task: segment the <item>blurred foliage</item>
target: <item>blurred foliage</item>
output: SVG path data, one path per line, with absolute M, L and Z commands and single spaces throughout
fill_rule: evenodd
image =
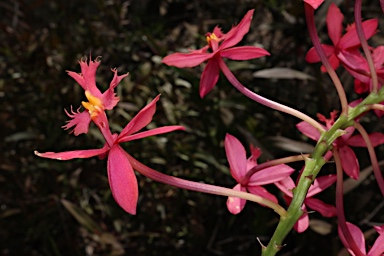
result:
M 166 0 L 52 1 L 33 0 L 15 1 L 0 1 L 0 100 L 1 104 L 0 205 L 0 255 L 256 255 L 261 249 L 256 237 L 266 244 L 278 220 L 277 215 L 263 207 L 249 203 L 241 214 L 234 216 L 227 211 L 224 198 L 187 191 L 156 183 L 139 175 L 140 196 L 137 216 L 131 216 L 118 207 L 111 196 L 106 173 L 106 162 L 96 159 L 89 159 L 59 162 L 35 157 L 32 151 L 57 151 L 101 147 L 103 143 L 96 128 L 92 126 L 90 133 L 76 137 L 61 128 L 68 118 L 62 109 L 78 108 L 84 97 L 82 89 L 66 74 L 66 70 L 81 71 L 77 62 L 80 58 L 103 56 L 97 75 L 97 83 L 102 90 L 106 89 L 113 74 L 109 69 L 117 67 L 120 73 L 129 72 L 129 76 L 118 87 L 117 91 L 122 100 L 114 111 L 108 112 L 112 128 L 118 131 L 148 102 L 158 94 L 162 95 L 151 127 L 178 124 L 185 126 L 188 130 L 128 143 L 125 148 L 139 160 L 161 172 L 198 181 L 230 187 L 235 183 L 229 174 L 223 144 L 224 135 L 229 132 L 242 140 L 245 145 L 251 143 L 263 149 L 262 161 L 291 154 L 285 150 L 288 144 L 300 154 L 300 141 L 312 143 L 295 130 L 296 119 L 256 104 L 241 95 L 223 78 L 212 92 L 203 100 L 198 96 L 198 86 L 202 68 L 178 69 L 161 65 L 161 58 L 172 52 L 189 48 L 198 48 L 204 45 L 204 34 L 219 23 L 225 32 L 243 17 L 246 11 L 252 8 L 256 9 L 250 32 L 243 42 L 249 45 L 260 45 L 272 53 L 271 57 L 244 62 L 228 62 L 231 68 L 239 79 L 252 90 L 314 116 L 318 112 L 325 114 L 338 107 L 337 96 L 327 76 L 319 74 L 319 66 L 306 64 L 303 57 L 311 45 L 306 30 L 301 1 L 296 0 L 283 3 L 277 1 L 223 0 L 201 1 Z M 302 234 L 292 233 L 286 241 L 285 255 L 335 255 L 341 247 L 335 226 L 324 235 L 318 230 L 328 226 L 317 221 L 317 227 Z M 347 220 L 358 222 L 368 216 L 381 200 L 371 174 L 366 180 L 346 197 Z M 262 79 L 253 77 L 252 72 L 273 67 L 285 67 L 309 73 L 316 79 Z M 382 122 L 369 115 L 363 122 L 370 131 L 382 130 Z M 352 79 L 342 72 L 344 83 L 351 99 Z M 359 150 L 359 158 L 362 166 L 369 166 L 366 150 Z M 374 2 L 366 8 L 367 15 L 377 16 L 379 11 Z M 328 203 L 334 202 L 333 191 L 329 190 L 321 195 Z M 319 33 L 327 40 L 323 17 Z M 352 14 L 348 0 L 342 7 L 346 14 Z M 383 217 L 379 218 L 381 209 L 373 221 L 384 222 Z M 319 214 L 313 213 L 311 219 L 323 220 Z M 334 168 L 329 164 L 324 172 L 331 172 Z M 275 139 L 283 137 L 291 138 L 290 142 Z M 336 224 L 336 219 L 325 219 L 329 223 Z M 357 196 L 360 200 L 347 201 Z M 377 153 L 382 156 L 382 146 Z

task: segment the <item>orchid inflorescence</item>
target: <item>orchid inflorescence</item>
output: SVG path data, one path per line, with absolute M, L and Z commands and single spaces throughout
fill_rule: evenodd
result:
M 117 70 L 113 68 L 114 75 L 108 89 L 103 94 L 96 86 L 96 71 L 100 63 L 100 58 L 80 60 L 81 73 L 67 72 L 84 90 L 88 102 L 81 102 L 85 110 L 66 112 L 70 119 L 63 128 L 72 130 L 75 136 L 88 132 L 90 123 L 95 123 L 106 141 L 102 148 L 61 152 L 34 153 L 41 157 L 62 160 L 97 156 L 101 159 L 107 158 L 108 179 L 112 194 L 117 204 L 130 214 L 137 214 L 138 186 L 134 170 L 153 180 L 184 189 L 219 195 L 227 196 L 227 209 L 233 214 L 241 213 L 247 200 L 270 208 L 280 215 L 280 221 L 267 246 L 262 245 L 262 255 L 275 255 L 283 246 L 284 239 L 293 228 L 299 232 L 304 232 L 309 226 L 308 208 L 319 213 L 325 217 L 337 216 L 340 240 L 352 255 L 382 255 L 384 251 L 384 226 L 374 226 L 379 235 L 375 243 L 367 252 L 362 231 L 354 224 L 347 221 L 344 214 L 343 199 L 343 184 L 344 174 L 355 180 L 359 179 L 360 168 L 357 156 L 351 147 L 364 147 L 368 150 L 374 171 L 375 178 L 383 196 L 384 194 L 384 181 L 379 167 L 374 148 L 384 143 L 384 134 L 377 132 L 368 134 L 359 122 L 363 115 L 372 110 L 380 117 L 384 112 L 384 89 L 380 87 L 384 82 L 384 46 L 371 47 L 366 41 L 377 33 L 378 19 L 361 20 L 361 1 L 355 1 L 355 23 L 344 28 L 342 24 L 344 17 L 339 8 L 332 2 L 329 7 L 326 20 L 329 37 L 333 45 L 321 44 L 316 31 L 314 19 L 314 12 L 323 2 L 318 0 L 305 0 L 304 4 L 308 30 L 314 46 L 307 52 L 306 59 L 309 63 L 322 62 L 321 71 L 328 73 L 335 86 L 340 99 L 341 111 L 332 111 L 329 118 L 318 113 L 318 121 L 299 111 L 263 97 L 245 87 L 230 70 L 224 59 L 237 60 L 249 60 L 271 55 L 265 49 L 254 46 L 237 46 L 249 31 L 254 10 L 248 11 L 240 22 L 225 33 L 217 26 L 205 35 L 206 44 L 203 48 L 182 53 L 173 53 L 163 59 L 164 64 L 181 68 L 190 68 L 206 62 L 200 81 L 200 95 L 203 99 L 217 84 L 221 72 L 234 87 L 248 98 L 273 109 L 295 116 L 301 120 L 296 126 L 299 131 L 317 143 L 312 153 L 276 159 L 258 164 L 257 159 L 262 153 L 260 148 L 250 147 L 251 156 L 247 158 L 246 150 L 239 140 L 228 133 L 223 141 L 229 165 L 230 172 L 236 183 L 233 189 L 186 180 L 161 173 L 141 163 L 124 150 L 121 144 L 146 137 L 186 129 L 177 125 L 160 127 L 145 131 L 140 131 L 151 122 L 156 110 L 156 103 L 160 98 L 160 94 L 141 110 L 122 130 L 119 134 L 111 132 L 107 116 L 105 110 L 111 110 L 120 102 L 113 89 L 129 74 L 118 75 Z M 368 97 L 348 102 L 344 89 L 335 71 L 341 65 L 354 77 L 354 89 L 357 94 L 367 93 Z M 336 183 L 336 205 L 327 204 L 313 197 Z M 269 184 L 275 185 L 284 197 L 288 209 L 284 209 L 279 203 L 278 197 L 263 187 Z M 336 166 L 336 174 L 319 175 L 323 165 L 332 160 Z M 297 175 L 296 181 L 290 176 L 296 171 L 287 164 L 304 160 L 304 166 Z

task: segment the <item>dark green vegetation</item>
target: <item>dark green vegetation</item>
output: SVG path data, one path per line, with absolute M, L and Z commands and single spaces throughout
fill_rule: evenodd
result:
M 187 128 L 187 132 L 177 132 L 133 142 L 124 145 L 128 152 L 144 163 L 161 172 L 193 180 L 230 187 L 236 184 L 229 174 L 223 144 L 226 132 L 236 135 L 246 145 L 251 143 L 263 149 L 261 161 L 306 152 L 302 146 L 293 141 L 288 143 L 276 140 L 282 136 L 298 141 L 306 140 L 294 127 L 298 120 L 256 104 L 240 94 L 222 77 L 217 87 L 203 100 L 198 95 L 199 78 L 202 68 L 176 69 L 161 64 L 161 57 L 183 48 L 199 48 L 206 44 L 203 35 L 219 23 L 225 32 L 251 8 L 256 9 L 250 32 L 242 44 L 259 44 L 271 53 L 271 57 L 245 62 L 229 62 L 231 68 L 240 81 L 254 91 L 314 116 L 319 112 L 327 116 L 329 112 L 339 107 L 336 94 L 326 75 L 320 74 L 318 65 L 307 65 L 303 58 L 311 45 L 306 31 L 301 0 L 279 6 L 273 1 L 220 0 L 206 1 L 157 0 L 105 1 L 7 1 L 0 2 L 0 147 L 0 255 L 257 255 L 261 248 L 255 237 L 267 243 L 278 220 L 276 213 L 249 202 L 241 214 L 233 216 L 226 209 L 226 198 L 186 191 L 153 182 L 139 175 L 140 197 L 136 216 L 131 216 L 118 207 L 110 193 L 106 171 L 106 161 L 97 158 L 62 162 L 37 158 L 32 151 L 59 151 L 99 147 L 103 145 L 98 131 L 93 125 L 90 133 L 76 137 L 61 129 L 67 118 L 63 109 L 78 108 L 85 97 L 79 85 L 65 73 L 66 69 L 81 72 L 77 60 L 85 56 L 103 56 L 97 75 L 97 84 L 104 92 L 112 77 L 111 68 L 118 67 L 119 73 L 130 72 L 129 76 L 117 88 L 121 101 L 114 111 L 108 113 L 113 130 L 119 131 L 137 111 L 158 94 L 162 94 L 152 126 L 180 124 Z M 325 219 L 334 226 L 325 236 L 311 229 L 302 235 L 292 232 L 287 241 L 286 255 L 335 255 L 341 248 L 335 227 L 336 219 Z M 380 203 L 381 197 L 371 175 L 358 188 L 346 195 L 347 220 L 357 223 L 365 219 Z M 273 67 L 288 67 L 313 75 L 315 80 L 291 79 L 262 79 L 251 76 L 255 71 Z M 373 115 L 368 115 L 362 123 L 370 131 L 382 131 L 383 123 Z M 350 100 L 355 99 L 352 78 L 342 71 L 341 76 Z M 364 17 L 378 17 L 380 9 L 376 7 L 377 1 L 365 9 Z M 369 158 L 365 149 L 357 149 L 361 167 L 369 167 Z M 325 42 L 324 10 L 319 10 L 317 19 Z M 334 191 L 331 189 L 319 196 L 326 202 L 334 203 Z M 383 222 L 383 209 L 367 221 Z M 340 6 L 348 18 L 352 17 L 350 7 L 346 4 Z M 334 172 L 332 164 L 326 164 L 323 173 Z M 383 146 L 377 148 L 378 158 L 383 160 Z M 310 219 L 323 220 L 319 214 L 312 213 Z M 378 36 L 374 44 L 383 43 Z M 267 187 L 271 191 L 278 192 L 274 187 Z M 295 164 L 295 168 L 299 170 L 302 164 Z

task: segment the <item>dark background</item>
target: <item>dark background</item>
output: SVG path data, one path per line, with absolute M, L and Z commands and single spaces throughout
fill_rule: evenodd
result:
M 118 131 L 147 103 L 157 95 L 162 94 L 152 125 L 157 126 L 180 124 L 187 128 L 187 132 L 176 132 L 132 142 L 125 145 L 126 150 L 142 162 L 163 173 L 193 180 L 232 188 L 236 184 L 229 173 L 223 142 L 226 133 L 232 133 L 246 145 L 252 143 L 264 150 L 259 162 L 304 152 L 313 143 L 298 132 L 295 127 L 299 120 L 256 104 L 238 92 L 222 77 L 212 92 L 203 100 L 199 98 L 198 87 L 202 67 L 179 69 L 161 64 L 161 58 L 173 52 L 189 48 L 199 48 L 205 45 L 204 34 L 220 24 L 225 32 L 238 22 L 249 9 L 256 8 L 250 31 L 241 44 L 262 46 L 271 53 L 270 57 L 243 62 L 227 62 L 240 81 L 249 88 L 265 96 L 303 111 L 314 118 L 319 111 L 328 117 L 331 110 L 339 109 L 337 95 L 327 76 L 319 73 L 319 65 L 305 64 L 304 57 L 311 45 L 306 29 L 302 1 L 297 0 L 286 3 L 270 0 L 258 1 L 240 0 L 184 1 L 180 0 L 82 1 L 44 1 L 40 0 L 12 1 L 0 1 L 0 215 L 0 255 L 260 255 L 258 238 L 266 245 L 278 221 L 278 216 L 270 210 L 249 202 L 243 212 L 235 217 L 226 210 L 226 198 L 182 190 L 152 181 L 138 174 L 140 194 L 136 216 L 131 216 L 118 207 L 111 195 L 106 172 L 106 161 L 95 158 L 60 162 L 36 157 L 32 151 L 59 151 L 101 147 L 103 142 L 97 129 L 93 125 L 87 135 L 74 136 L 60 127 L 69 119 L 62 109 L 77 108 L 85 98 L 82 88 L 66 74 L 66 70 L 81 72 L 77 61 L 84 56 L 103 57 L 96 77 L 99 88 L 104 92 L 112 77 L 111 68 L 117 67 L 120 73 L 131 73 L 116 89 L 121 101 L 116 108 L 108 113 L 113 131 Z M 336 255 L 342 247 L 338 238 L 335 218 L 324 219 L 317 213 L 311 213 L 311 220 L 325 221 L 301 234 L 291 231 L 281 255 Z M 347 220 L 361 225 L 362 229 L 369 232 L 372 224 L 383 223 L 382 198 L 372 175 L 368 175 L 356 189 L 346 195 Z M 256 71 L 274 67 L 287 67 L 310 74 L 315 79 L 309 80 L 297 76 L 291 79 L 256 78 L 251 75 Z M 368 131 L 383 131 L 383 122 L 373 115 L 368 115 L 361 121 Z M 365 2 L 363 18 L 382 17 L 377 1 Z M 358 98 L 353 92 L 353 79 L 341 69 L 338 70 L 350 100 Z M 326 7 L 317 11 L 317 22 L 323 42 L 329 42 L 324 24 Z M 353 0 L 340 4 L 348 23 L 352 22 Z M 357 149 L 361 167 L 370 167 L 369 158 L 366 149 Z M 318 197 L 329 203 L 334 203 L 334 188 L 332 187 Z M 371 43 L 375 45 L 384 43 L 382 35 L 378 34 Z M 333 164 L 326 164 L 323 173 L 334 173 Z M 378 158 L 382 160 L 383 146 L 377 148 Z M 282 197 L 274 187 L 266 187 L 271 191 Z M 303 163 L 291 165 L 299 171 Z M 292 139 L 288 143 L 282 137 Z M 377 208 L 377 214 L 369 216 Z

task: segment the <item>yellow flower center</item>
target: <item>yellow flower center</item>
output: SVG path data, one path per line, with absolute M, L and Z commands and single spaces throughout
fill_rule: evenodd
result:
M 89 102 L 84 102 L 83 100 L 82 104 L 88 111 L 92 119 L 93 118 L 97 116 L 99 112 L 103 111 L 104 107 L 101 100 L 98 98 L 94 96 L 87 90 L 85 92 L 86 98 L 87 98 Z
M 214 33 L 210 33 L 212 34 L 206 36 L 206 39 L 209 45 L 210 42 L 212 41 L 210 40 L 219 41 L 219 39 Z

